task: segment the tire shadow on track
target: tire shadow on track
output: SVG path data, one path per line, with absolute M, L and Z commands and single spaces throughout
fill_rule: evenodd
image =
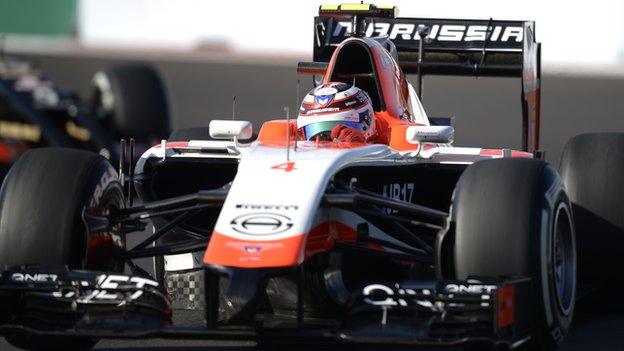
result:
M 586 296 L 577 302 L 574 318 L 571 331 L 562 345 L 560 351 L 583 350 L 590 350 L 594 351 L 607 350 L 622 350 L 622 332 L 624 329 L 624 301 L 612 291 L 611 293 L 606 292 L 605 289 L 599 289 Z

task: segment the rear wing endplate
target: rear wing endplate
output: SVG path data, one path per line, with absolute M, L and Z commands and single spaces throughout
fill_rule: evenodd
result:
M 540 95 L 540 44 L 535 41 L 535 24 L 531 21 L 523 21 L 448 19 L 403 18 L 396 16 L 398 12 L 396 7 L 383 7 L 370 4 L 343 4 L 320 6 L 319 15 L 314 20 L 314 35 L 313 62 L 301 62 L 298 67 L 298 73 L 322 75 L 336 47 L 343 41 L 352 35 L 352 29 L 356 28 L 356 34 L 368 37 L 387 37 L 396 46 L 399 64 L 406 74 L 508 77 L 520 77 L 522 84 L 521 98 L 523 115 L 523 149 L 534 153 L 539 147 Z M 422 55 L 420 55 L 420 34 L 424 37 Z

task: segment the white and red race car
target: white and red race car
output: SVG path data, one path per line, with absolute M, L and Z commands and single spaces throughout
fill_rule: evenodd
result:
M 396 18 L 396 8 L 366 4 L 323 6 L 315 20 L 314 63 L 300 63 L 298 72 L 322 75 L 324 82 L 348 82 L 367 92 L 373 102 L 380 135 L 376 144 L 298 141 L 294 119 L 266 121 L 255 138 L 249 121 L 212 120 L 209 127 L 183 131 L 145 152 L 138 161 L 121 159 L 119 174 L 99 155 L 68 149 L 44 149 L 28 152 L 12 167 L 0 195 L 0 262 L 7 267 L 0 280 L 0 331 L 14 345 L 33 350 L 52 339 L 68 348 L 89 348 L 101 337 L 145 337 L 251 339 L 266 345 L 291 342 L 363 343 L 393 345 L 472 345 L 514 348 L 531 345 L 554 349 L 567 334 L 573 316 L 577 283 L 576 235 L 588 237 L 597 227 L 606 235 L 616 235 L 622 224 L 610 207 L 619 204 L 621 184 L 611 181 L 624 167 L 617 151 L 624 151 L 624 137 L 620 134 L 581 135 L 568 142 L 559 171 L 539 158 L 539 45 L 535 42 L 532 22 Z M 417 94 L 424 74 L 521 76 L 524 125 L 524 151 L 453 146 L 453 127 L 445 120 L 428 118 Z M 178 308 L 205 311 L 205 326 L 186 327 L 171 325 Z M 125 248 L 126 236 L 145 229 L 151 221 L 155 232 L 134 248 Z M 136 265 L 134 258 L 157 257 L 154 277 Z M 414 90 L 404 73 L 418 73 L 418 86 Z M 600 279 L 598 270 L 587 269 L 587 278 Z M 133 188 L 142 202 L 133 204 Z M 595 155 L 598 146 L 612 151 Z M 123 274 L 126 265 L 133 275 Z

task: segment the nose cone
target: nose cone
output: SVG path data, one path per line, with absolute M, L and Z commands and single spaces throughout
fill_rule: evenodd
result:
M 204 263 L 239 268 L 261 268 L 284 267 L 297 265 L 303 261 L 303 251 L 305 235 L 298 235 L 282 239 L 261 241 L 251 240 L 242 240 L 221 234 L 215 231 L 212 235 L 204 257 Z M 285 224 L 279 223 L 273 218 L 245 218 L 232 225 L 235 229 L 242 230 L 253 229 L 273 232 L 280 229 Z

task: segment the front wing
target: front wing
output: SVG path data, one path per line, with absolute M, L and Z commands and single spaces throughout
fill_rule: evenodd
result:
M 463 281 L 413 282 L 372 284 L 363 288 L 351 298 L 347 312 L 341 317 L 326 323 L 310 323 L 302 314 L 278 323 L 258 315 L 254 318 L 252 323 L 221 323 L 217 315 L 224 312 L 219 308 L 218 285 L 207 286 L 206 303 L 206 326 L 180 327 L 171 325 L 170 301 L 156 281 L 142 277 L 83 271 L 71 271 L 64 268 L 51 270 L 34 267 L 20 267 L 5 271 L 0 278 L 0 335 L 15 334 L 46 336 L 105 338 L 145 338 L 149 337 L 211 339 L 255 340 L 283 343 L 354 343 L 396 345 L 436 345 L 483 344 L 512 349 L 529 340 L 528 321 L 530 279 L 502 280 L 474 279 Z M 215 270 L 206 267 L 206 284 L 215 283 L 215 276 L 224 276 L 224 269 Z M 266 272 L 262 277 L 293 273 L 289 270 Z

